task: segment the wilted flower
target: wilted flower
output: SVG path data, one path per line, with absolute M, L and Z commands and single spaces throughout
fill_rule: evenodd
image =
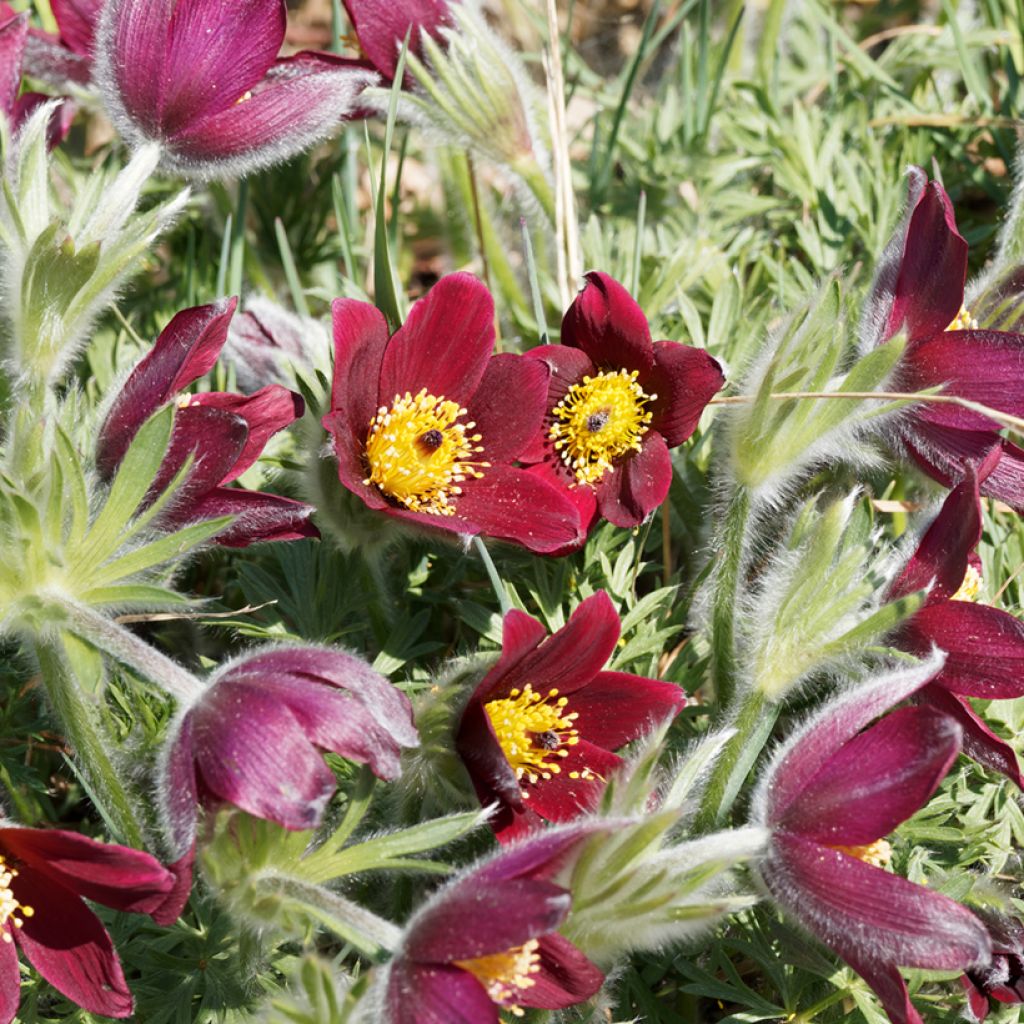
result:
M 646 316 L 624 287 L 605 273 L 590 272 L 584 289 L 568 309 L 562 324 L 562 344 L 532 348 L 526 355 L 551 367 L 546 419 L 525 461 L 546 460 L 535 471 L 567 488 L 580 508 L 582 521 L 589 526 L 598 515 L 618 526 L 631 527 L 643 521 L 667 496 L 673 475 L 669 450 L 690 438 L 709 399 L 725 384 L 721 365 L 704 350 L 669 341 L 652 342 Z
M 358 94 L 377 77 L 360 63 L 325 53 L 306 51 L 277 60 L 286 30 L 286 7 L 283 0 L 251 0 L 245 3 L 226 3 L 218 0 L 111 0 L 104 7 L 96 42 L 95 76 L 110 116 L 130 145 L 155 142 L 161 146 L 164 164 L 172 170 L 200 178 L 245 174 L 288 158 L 326 137 L 353 111 Z
M 763 777 L 754 796 L 754 820 L 771 832 L 766 853 L 757 869 L 763 884 L 781 908 L 845 960 L 873 987 L 894 1024 L 921 1024 L 897 967 L 960 969 L 988 962 L 992 946 L 983 924 L 953 899 L 884 870 L 890 850 L 884 837 L 928 800 L 960 751 L 961 729 L 954 720 L 930 706 L 912 706 L 895 711 L 864 730 L 876 716 L 917 691 L 942 665 L 938 655 L 918 668 L 894 671 L 835 700 L 819 712 L 788 742 Z
M 96 451 L 96 467 L 104 478 L 112 477 L 139 428 L 156 410 L 173 401 L 177 405 L 170 447 L 148 494 L 151 500 L 163 491 L 190 456 L 194 456 L 193 468 L 158 521 L 165 528 L 227 515 L 239 517 L 215 538 L 225 546 L 244 546 L 257 541 L 285 540 L 318 535 L 309 518 L 313 509 L 306 504 L 276 495 L 227 486 L 255 463 L 270 437 L 303 414 L 302 397 L 276 384 L 248 396 L 229 393 L 182 394 L 183 390 L 212 367 L 225 341 L 236 302 L 235 298 L 178 312 L 161 333 L 150 352 L 136 366 L 116 396 L 100 430 Z
M 974 549 L 983 534 L 979 492 L 979 474 L 969 465 L 967 476 L 949 495 L 889 594 L 894 598 L 932 584 L 925 605 L 898 632 L 895 644 L 919 655 L 938 645 L 947 653 L 945 664 L 936 677 L 916 697 L 928 701 L 956 719 L 963 729 L 964 753 L 988 767 L 1003 773 L 1024 789 L 1024 782 L 1014 749 L 992 732 L 971 706 L 968 698 L 1003 699 L 1024 696 L 1024 623 L 1006 612 L 973 601 L 982 582 Z M 982 477 L 997 456 L 980 469 Z
M 869 345 L 882 344 L 903 330 L 909 340 L 891 383 L 894 389 L 907 392 L 939 388 L 943 394 L 957 396 L 1012 415 L 1024 415 L 1024 335 L 981 328 L 963 304 L 968 245 L 957 230 L 951 201 L 939 182 L 929 182 L 921 169 L 911 168 L 906 218 L 883 254 L 864 318 L 864 341 Z M 1000 456 L 982 484 L 981 493 L 1003 500 L 1018 511 L 1024 511 L 1024 451 L 1001 436 L 1001 424 L 983 415 L 955 405 L 918 403 L 893 420 L 896 444 L 928 475 L 948 487 L 964 476 L 968 462 L 979 462 L 994 450 Z
M 407 35 L 411 52 L 420 55 L 422 48 L 422 33 L 437 35 L 439 28 L 450 21 L 450 0 L 393 0 L 385 4 L 377 0 L 343 0 L 361 49 L 377 70 L 390 82 L 394 77 L 400 52 Z
M 510 354 L 494 355 L 494 306 L 488 289 L 471 275 L 447 275 L 414 304 L 404 325 L 390 338 L 383 314 L 367 303 L 344 299 L 334 301 L 335 369 L 330 412 L 322 422 L 332 437 L 339 481 L 367 507 L 412 524 L 468 535 L 483 534 L 513 541 L 535 552 L 552 552 L 578 543 L 582 535 L 576 509 L 558 487 L 512 465 L 538 430 L 544 414 L 549 371 L 540 363 Z
M 1019 919 L 1002 915 L 982 914 L 981 916 L 989 931 L 993 945 L 991 961 L 968 971 L 960 978 L 966 993 L 969 1018 L 979 1022 L 985 1020 L 989 1011 L 989 999 L 1004 1004 L 1024 1004 L 1024 926 Z
M 109 935 L 83 898 L 122 911 L 156 914 L 175 884 L 175 876 L 146 852 L 97 841 L 65 830 L 22 828 L 3 822 L 0 829 L 0 1023 L 8 1024 L 18 1011 L 20 978 L 19 949 L 46 980 L 75 1004 L 92 1013 L 122 1019 L 132 1014 L 132 999 Z
M 497 801 L 500 809 L 491 824 L 504 843 L 539 825 L 541 819 L 568 821 L 594 805 L 609 774 L 623 763 L 613 752 L 663 720 L 673 716 L 685 705 L 686 695 L 678 686 L 621 672 L 602 671 L 619 639 L 621 623 L 608 595 L 601 591 L 581 603 L 564 627 L 549 637 L 542 623 L 515 609 L 504 616 L 502 656 L 473 692 L 457 730 L 456 746 L 483 805 Z
M 410 704 L 405 695 L 361 660 L 340 650 L 306 646 L 269 649 L 243 656 L 214 672 L 205 690 L 180 712 L 165 746 L 162 792 L 169 828 L 180 856 L 194 841 L 197 802 L 212 804 L 227 802 L 288 829 L 301 830 L 315 827 L 336 787 L 336 778 L 321 756 L 325 750 L 369 766 L 380 778 L 393 779 L 399 775 L 401 749 L 418 743 Z
M 602 972 L 556 930 L 570 913 L 571 893 L 550 880 L 570 860 L 574 847 L 594 831 L 591 826 L 556 830 L 524 842 L 471 869 L 438 891 L 409 921 L 403 939 L 386 973 L 383 1015 L 374 1019 L 390 1024 L 448 1024 L 457 1018 L 461 1024 L 499 1024 L 502 1009 L 520 1016 L 522 1007 L 560 1009 L 582 1002 L 596 993 L 603 982 Z

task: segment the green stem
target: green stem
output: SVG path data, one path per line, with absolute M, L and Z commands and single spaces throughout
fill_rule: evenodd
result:
M 737 661 L 736 656 L 735 617 L 739 583 L 744 553 L 744 543 L 750 506 L 749 494 L 745 488 L 737 487 L 733 492 L 721 531 L 715 556 L 720 560 L 712 600 L 712 675 L 717 705 L 720 711 L 730 711 L 735 694 Z
M 557 218 L 555 200 L 549 180 L 543 170 L 532 155 L 518 161 L 513 167 L 514 172 L 519 175 L 537 200 L 552 225 L 556 223 Z
M 482 560 L 500 606 L 502 616 L 506 615 L 511 609 L 511 604 L 506 588 L 482 539 L 478 536 L 474 536 L 473 542 Z
M 144 848 L 143 829 L 132 800 L 108 754 L 112 742 L 94 707 L 83 695 L 59 644 L 39 641 L 35 646 L 42 682 L 62 730 L 74 749 L 76 763 L 100 812 L 117 840 L 136 848 Z

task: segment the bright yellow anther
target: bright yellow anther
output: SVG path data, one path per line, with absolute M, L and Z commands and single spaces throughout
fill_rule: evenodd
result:
M 961 305 L 959 312 L 947 327 L 945 331 L 977 330 L 979 326 L 978 321 L 972 317 L 969 311 L 965 306 Z
M 34 911 L 32 907 L 19 903 L 12 890 L 11 886 L 18 873 L 13 867 L 9 867 L 4 857 L 0 854 L 0 928 L 4 928 L 2 935 L 3 942 L 12 942 L 11 934 L 5 927 L 9 920 L 17 929 L 23 926 L 23 918 L 33 916 Z
M 880 868 L 886 866 L 892 859 L 892 848 L 886 839 L 880 839 L 866 845 L 854 846 L 835 846 L 834 849 L 847 854 L 868 864 Z
M 455 501 L 461 492 L 460 484 L 468 478 L 480 478 L 489 464 L 472 458 L 482 452 L 481 435 L 468 433 L 476 426 L 473 422 L 458 422 L 468 412 L 453 402 L 428 394 L 424 388 L 415 397 L 407 392 L 404 396 L 396 395 L 391 407 L 382 406 L 371 419 L 366 444 L 366 457 L 370 473 L 363 483 L 375 485 L 387 496 L 411 511 L 449 516 L 455 513 Z
M 581 382 L 572 386 L 552 412 L 554 422 L 549 431 L 550 440 L 579 483 L 594 484 L 614 468 L 613 461 L 628 452 L 641 450 L 641 440 L 649 428 L 653 414 L 644 407 L 658 396 L 646 394 L 637 382 L 638 371 L 617 370 L 600 373 L 593 377 L 585 376 Z
M 523 992 L 537 984 L 532 976 L 540 971 L 539 941 L 532 939 L 522 945 L 503 952 L 463 961 L 454 961 L 455 965 L 471 973 L 481 982 L 491 1000 L 517 1017 L 524 1016 L 523 1010 L 515 1003 Z
M 950 600 L 965 601 L 972 601 L 976 600 L 981 590 L 983 582 L 982 576 L 978 569 L 972 564 L 968 564 L 965 575 L 960 587 Z

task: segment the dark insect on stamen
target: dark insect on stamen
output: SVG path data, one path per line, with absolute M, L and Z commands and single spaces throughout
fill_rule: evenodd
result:
M 604 410 L 597 413 L 592 414 L 587 418 L 586 425 L 587 430 L 591 433 L 596 433 L 605 427 L 610 419 L 610 413 Z
M 432 429 L 427 431 L 418 438 L 418 444 L 429 453 L 436 451 L 442 444 L 444 439 L 442 432 L 437 429 Z
M 558 734 L 551 730 L 545 732 L 533 734 L 532 740 L 536 747 L 547 750 L 557 750 L 561 744 L 561 740 Z

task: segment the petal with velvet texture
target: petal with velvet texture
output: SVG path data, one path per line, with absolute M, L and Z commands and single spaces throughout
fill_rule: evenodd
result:
M 565 465 L 554 453 L 553 443 L 548 435 L 552 421 L 551 412 L 560 403 L 572 386 L 582 382 L 584 376 L 593 376 L 597 371 L 590 357 L 583 350 L 564 345 L 545 345 L 528 350 L 524 355 L 526 359 L 535 359 L 543 363 L 549 368 L 550 374 L 548 389 L 546 416 L 532 442 L 520 455 L 521 462 L 530 463 L 540 462 L 548 457 L 556 459 L 560 467 Z M 566 471 L 565 483 L 572 479 Z
M 477 425 L 472 432 L 481 434 L 482 459 L 493 462 L 514 461 L 541 430 L 547 409 L 549 373 L 544 363 L 505 352 L 491 358 L 478 388 L 468 405 L 468 419 Z
M 10 1024 L 17 1012 L 20 1000 L 20 971 L 17 948 L 14 942 L 6 940 L 14 928 L 6 924 L 0 932 L 0 1024 Z
M 603 517 L 616 526 L 631 528 L 643 522 L 668 496 L 672 478 L 672 462 L 664 437 L 650 429 L 643 439 L 640 451 L 630 453 L 616 460 L 612 470 L 607 471 L 595 487 L 598 510 Z
M 400 958 L 391 963 L 388 976 L 384 1024 L 500 1024 L 497 1005 L 491 1000 L 483 986 L 472 974 L 460 968 L 443 964 L 417 964 Z
M 73 52 L 86 56 L 91 55 L 96 30 L 102 7 L 102 0 L 51 0 L 51 9 L 57 23 L 61 41 Z
M 497 799 L 517 810 L 523 809 L 522 788 L 511 765 L 501 747 L 483 703 L 474 697 L 467 707 L 461 718 L 455 740 L 456 749 L 468 772 L 481 803 L 486 806 Z
M 841 944 L 836 947 L 837 951 L 868 984 L 875 993 L 893 1024 L 923 1024 L 921 1017 L 911 1002 L 905 981 L 899 971 L 895 966 L 864 956 L 861 951 L 850 948 L 841 948 Z
M 524 786 L 529 794 L 524 805 L 549 821 L 560 822 L 572 821 L 593 808 L 611 774 L 623 764 L 621 757 L 589 742 L 581 736 L 579 743 L 567 748 L 568 756 L 559 760 L 560 772 L 537 784 Z M 498 839 L 507 843 L 508 837 L 499 834 Z
M 335 358 L 331 402 L 334 425 L 328 428 L 340 435 L 345 424 L 361 450 L 366 440 L 371 420 L 378 410 L 381 363 L 389 340 L 387 323 L 382 313 L 371 304 L 351 299 L 337 299 L 331 304 Z
M 676 447 L 690 438 L 697 426 L 701 416 L 709 401 L 725 385 L 725 377 L 720 363 L 702 349 L 670 341 L 659 341 L 654 344 L 655 362 L 654 370 L 642 380 L 644 391 L 658 396 L 649 407 L 653 414 L 652 429 L 661 434 L 669 448 Z
M 22 77 L 22 57 L 28 33 L 28 14 L 15 14 L 0 7 L 0 111 L 11 113 L 14 108 Z
M 160 137 L 163 102 L 165 53 L 168 43 L 168 29 L 173 15 L 175 0 L 110 0 L 105 4 L 97 41 L 96 65 L 109 71 L 117 88 L 118 100 L 128 115 L 138 122 L 150 137 Z
M 422 32 L 437 37 L 439 29 L 449 20 L 449 0 L 393 0 L 385 4 L 375 0 L 344 0 L 345 7 L 353 25 L 360 47 L 378 70 L 390 80 L 394 79 L 398 58 L 403 42 L 408 34 L 410 51 L 420 56 Z
M 520 1005 L 548 1009 L 557 1009 L 569 1007 L 590 998 L 598 991 L 603 983 L 604 975 L 578 948 L 557 933 L 552 933 L 539 939 L 539 972 L 532 976 L 534 984 L 519 998 Z
M 655 356 L 647 318 L 635 300 L 621 284 L 604 272 L 588 272 L 583 292 L 577 296 L 564 316 L 561 328 L 561 343 L 583 350 L 593 360 L 598 370 L 625 368 L 629 370 L 647 371 L 655 366 Z
M 231 514 L 238 518 L 216 535 L 216 544 L 228 547 L 245 547 L 252 543 L 294 540 L 319 537 L 319 532 L 310 518 L 315 509 L 306 503 L 274 494 L 246 490 L 238 487 L 222 488 L 217 487 L 189 507 L 173 511 L 173 517 L 161 516 L 161 523 L 165 525 L 216 518 Z

